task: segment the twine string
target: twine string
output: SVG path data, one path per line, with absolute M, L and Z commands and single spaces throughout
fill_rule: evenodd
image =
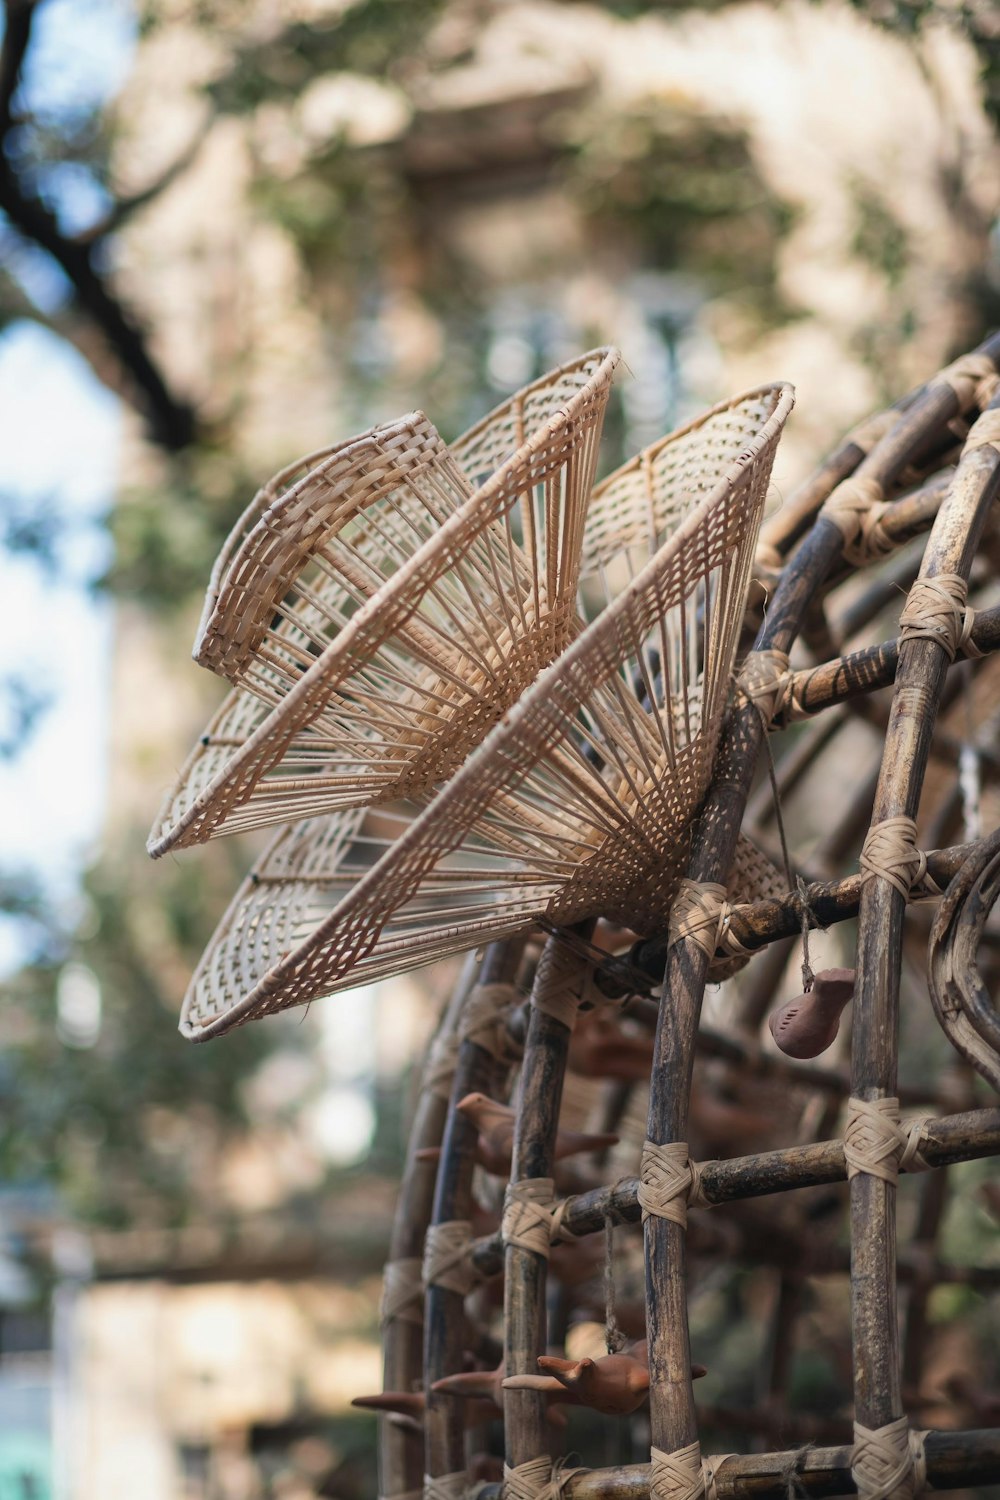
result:
M 614 1274 L 614 1219 L 610 1212 L 605 1215 L 604 1225 L 605 1232 L 604 1288 L 605 1300 L 605 1343 L 608 1354 L 618 1354 L 626 1345 L 626 1338 L 617 1321 L 616 1304 L 616 1290 Z

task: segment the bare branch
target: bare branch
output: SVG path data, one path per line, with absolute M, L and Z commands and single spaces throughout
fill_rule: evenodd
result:
M 6 16 L 6 26 L 2 50 L 0 54 L 0 149 L 7 133 L 13 123 L 12 102 L 19 84 L 24 60 L 29 46 L 32 24 L 37 0 L 8 0 L 5 6 Z

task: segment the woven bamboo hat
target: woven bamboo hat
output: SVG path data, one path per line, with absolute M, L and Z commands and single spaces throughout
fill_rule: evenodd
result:
M 163 805 L 147 846 L 154 856 L 220 834 L 407 795 L 420 797 L 455 768 L 572 634 L 584 521 L 617 351 L 602 348 L 561 367 L 510 399 L 449 448 L 419 412 L 338 447 L 282 494 L 280 475 L 242 519 L 213 573 L 194 656 L 238 685 L 208 726 Z
M 359 809 L 287 828 L 275 839 L 237 894 L 193 977 L 182 1013 L 181 1032 L 195 1040 L 220 1034 L 236 1024 L 511 934 L 539 920 L 561 924 L 600 914 L 642 933 L 664 928 L 682 868 L 691 819 L 706 789 L 728 693 L 759 525 L 776 443 L 794 400 L 790 386 L 773 384 L 726 403 L 633 459 L 596 491 L 584 550 L 585 590 L 605 605 L 599 615 L 543 674 L 425 809 Z M 611 599 L 620 571 L 630 579 Z

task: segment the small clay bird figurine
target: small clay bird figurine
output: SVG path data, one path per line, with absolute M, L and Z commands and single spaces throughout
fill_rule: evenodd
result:
M 510 1171 L 516 1118 L 514 1109 L 491 1099 L 476 1091 L 465 1096 L 456 1106 L 478 1129 L 476 1160 L 486 1171 L 506 1178 Z M 566 1129 L 559 1129 L 553 1159 L 560 1160 L 575 1154 L 617 1144 L 619 1137 L 611 1134 L 588 1134 Z M 433 1148 L 415 1153 L 419 1159 L 430 1159 Z
M 502 1388 L 504 1380 L 504 1365 L 502 1361 L 495 1369 L 463 1372 L 441 1378 L 432 1385 L 432 1390 L 463 1398 L 481 1410 L 485 1401 L 493 1401 L 495 1410 L 493 1416 L 503 1408 Z M 561 1414 L 549 1412 L 547 1418 L 557 1426 L 565 1425 L 565 1419 Z M 468 1421 L 465 1425 L 474 1425 Z
M 397 1417 L 407 1426 L 414 1426 L 422 1432 L 426 1405 L 425 1394 L 418 1392 L 384 1392 L 352 1399 L 352 1406 L 388 1413 Z M 464 1407 L 463 1415 L 465 1427 L 473 1427 L 494 1420 L 496 1416 L 497 1403 L 492 1400 L 469 1400 Z
M 504 1365 L 502 1360 L 494 1370 L 481 1370 L 467 1371 L 446 1376 L 433 1383 L 431 1390 L 465 1398 L 483 1398 L 491 1400 L 497 1408 L 502 1408 L 502 1384 L 504 1376 Z
M 604 1078 L 627 1082 L 648 1082 L 653 1058 L 653 1041 L 651 1037 L 634 1036 L 623 1033 L 613 1019 L 596 1009 L 581 1016 L 569 1044 L 568 1065 L 573 1072 L 586 1077 Z
M 791 999 L 769 1016 L 769 1028 L 778 1048 L 787 1055 L 797 1059 L 815 1058 L 831 1046 L 838 1033 L 841 1014 L 854 995 L 855 970 L 846 968 L 833 968 L 816 973 L 811 991 Z
M 537 1362 L 542 1374 L 513 1376 L 502 1381 L 504 1389 L 523 1389 L 540 1391 L 550 1395 L 553 1399 L 588 1407 L 608 1415 L 627 1415 L 638 1409 L 647 1398 L 650 1384 L 647 1345 L 643 1340 L 627 1352 L 573 1361 L 553 1356 L 540 1356 Z M 692 1378 L 706 1373 L 703 1366 L 692 1366 Z

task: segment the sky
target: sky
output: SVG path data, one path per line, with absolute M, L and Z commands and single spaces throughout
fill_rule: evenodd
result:
M 0 507 L 11 507 L 19 517 L 54 512 L 60 520 L 53 564 L 0 552 L 0 592 L 6 604 L 0 646 L 0 677 L 17 676 L 47 705 L 21 755 L 0 763 L 0 869 L 25 869 L 42 880 L 60 910 L 70 919 L 79 873 L 94 850 L 103 817 L 112 618 L 110 606 L 92 587 L 109 562 L 108 539 L 101 523 L 113 497 L 120 439 L 120 407 L 73 348 L 37 323 L 18 320 L 0 334 Z M 127 75 L 135 34 L 135 15 L 126 0 L 45 0 L 38 10 L 19 104 L 56 125 L 112 97 Z M 3 242 L 6 264 L 44 313 L 56 312 L 68 294 L 64 277 L 43 254 Z M 64 170 L 47 185 L 64 226 L 76 230 L 102 209 L 101 194 L 85 175 Z M 23 955 L 17 928 L 0 920 L 0 974 Z

